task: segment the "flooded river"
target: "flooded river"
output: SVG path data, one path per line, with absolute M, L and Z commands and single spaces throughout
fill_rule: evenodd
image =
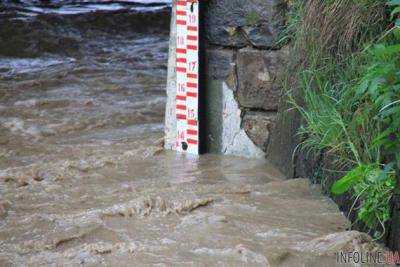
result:
M 84 14 L 81 6 L 77 12 L 52 13 L 47 10 L 15 7 L 1 12 L 0 77 L 0 266 L 150 266 L 336 266 L 335 251 L 374 251 L 380 249 L 368 236 L 357 232 L 344 232 L 350 225 L 334 204 L 305 179 L 285 181 L 282 176 L 264 161 L 214 155 L 206 155 L 196 158 L 163 151 L 162 146 L 168 42 L 168 11 L 159 7 L 145 12 L 130 8 L 100 8 Z

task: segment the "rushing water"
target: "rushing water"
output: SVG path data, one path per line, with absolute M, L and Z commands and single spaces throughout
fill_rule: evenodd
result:
M 84 14 L 89 12 L 104 11 L 116 11 L 120 10 L 131 11 L 137 11 L 146 12 L 158 10 L 171 5 L 171 0 L 122 0 L 118 1 L 112 0 L 46 0 L 21 0 L 17 1 L 11 0 L 4 0 L 2 4 L 7 10 L 16 10 L 21 15 L 33 16 L 39 14 L 58 14 L 62 15 L 71 14 Z
M 204 266 L 216 265 L 227 266 L 334 266 L 335 260 L 334 251 L 342 249 L 372 250 L 376 248 L 369 238 L 354 232 L 343 232 L 348 226 L 348 222 L 333 203 L 323 196 L 304 179 L 287 181 L 264 161 L 211 155 L 195 158 L 162 151 L 163 121 L 168 43 L 168 12 L 162 11 L 145 15 L 150 18 L 148 28 L 136 22 L 145 20 L 135 11 L 98 11 L 88 14 L 53 14 L 40 5 L 43 14 L 26 19 L 25 15 L 5 11 L 8 15 L 2 19 L 0 57 L 0 266 L 77 266 L 189 265 Z M 57 12 L 66 6 L 45 7 Z M 29 9 L 26 1 L 21 6 Z

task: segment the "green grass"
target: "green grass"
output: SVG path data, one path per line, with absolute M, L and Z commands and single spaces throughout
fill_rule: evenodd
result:
M 290 103 L 301 113 L 305 122 L 299 131 L 303 141 L 300 146 L 304 149 L 334 155 L 336 159 L 334 166 L 336 172 L 346 171 L 343 177 L 333 185 L 332 192 L 338 195 L 352 190 L 354 197 L 354 208 L 358 214 L 358 219 L 363 221 L 379 238 L 385 233 L 385 224 L 390 218 L 390 203 L 396 183 L 395 173 L 400 169 L 400 49 L 399 27 L 395 24 L 390 27 L 391 20 L 398 21 L 397 17 L 400 12 L 400 0 L 392 0 L 388 6 L 383 1 L 373 0 L 355 1 L 351 0 L 324 1 L 310 0 L 305 5 L 303 1 L 295 1 L 292 5 L 287 28 L 281 42 L 292 42 L 292 62 L 288 69 L 289 75 L 284 84 L 289 88 L 297 87 L 300 94 L 290 96 Z

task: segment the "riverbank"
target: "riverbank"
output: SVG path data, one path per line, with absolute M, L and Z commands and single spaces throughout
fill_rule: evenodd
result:
M 321 194 L 320 190 L 304 179 L 285 181 L 283 176 L 262 159 L 247 159 L 232 156 L 206 155 L 196 158 L 163 151 L 163 127 L 167 65 L 169 10 L 152 11 L 146 14 L 131 10 L 97 11 L 89 14 L 40 14 L 27 18 L 3 17 L 0 33 L 0 160 L 0 266 L 73 265 L 93 266 L 170 265 L 192 265 L 311 266 L 336 266 L 336 252 L 367 252 L 384 250 L 365 234 L 346 231 L 350 224 L 333 202 Z

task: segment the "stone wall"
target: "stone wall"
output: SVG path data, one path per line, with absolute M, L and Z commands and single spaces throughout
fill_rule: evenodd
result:
M 285 12 L 285 1 L 277 0 L 211 0 L 203 5 L 203 22 L 205 49 L 205 69 L 206 118 L 208 126 L 206 136 L 209 151 L 251 157 L 264 157 L 270 140 L 271 132 L 274 128 L 280 95 L 279 80 L 283 69 L 286 52 L 277 45 L 279 34 L 284 24 Z
M 264 157 L 269 143 L 271 132 L 274 128 L 280 95 L 279 81 L 284 65 L 285 58 L 287 58 L 286 51 L 278 46 L 277 42 L 284 23 L 286 7 L 284 0 L 209 0 L 202 4 L 202 17 L 203 27 L 202 40 L 204 55 L 202 90 L 204 99 L 202 107 L 205 112 L 203 132 L 207 152 L 229 154 L 250 157 Z M 167 108 L 166 131 L 166 148 L 171 148 L 173 140 L 171 131 L 174 126 L 173 118 L 174 96 L 175 84 L 169 83 L 168 90 L 169 99 Z M 170 68 L 173 68 L 174 52 L 170 51 Z M 170 73 L 169 81 L 174 80 L 174 74 Z M 175 39 L 173 31 L 170 39 Z M 174 31 L 176 25 L 171 25 Z
M 325 193 L 329 195 L 331 184 L 339 178 L 323 170 L 331 169 L 332 158 L 323 154 L 315 154 L 299 149 L 298 145 L 301 141 L 297 133 L 302 121 L 300 114 L 288 106 L 287 99 L 281 95 L 280 81 L 286 62 L 289 57 L 287 49 L 279 47 L 277 42 L 284 23 L 286 9 L 285 0 L 206 0 L 202 7 L 203 27 L 202 42 L 204 46 L 203 85 L 201 92 L 204 96 L 203 107 L 205 114 L 202 131 L 208 152 L 228 154 L 251 157 L 265 157 L 288 178 L 325 176 L 325 182 L 322 186 Z M 171 149 L 175 139 L 175 75 L 174 71 L 175 53 L 175 28 L 173 15 L 171 36 L 168 87 L 168 102 L 166 116 L 166 148 Z M 400 250 L 400 194 L 396 194 L 393 202 L 394 218 L 388 226 L 387 245 L 394 250 Z M 352 222 L 356 221 L 356 212 L 352 212 L 354 197 L 348 194 L 338 197 L 331 196 Z M 294 85 L 292 96 L 301 103 L 302 97 Z M 362 223 L 356 222 L 353 227 L 360 230 L 367 230 Z

